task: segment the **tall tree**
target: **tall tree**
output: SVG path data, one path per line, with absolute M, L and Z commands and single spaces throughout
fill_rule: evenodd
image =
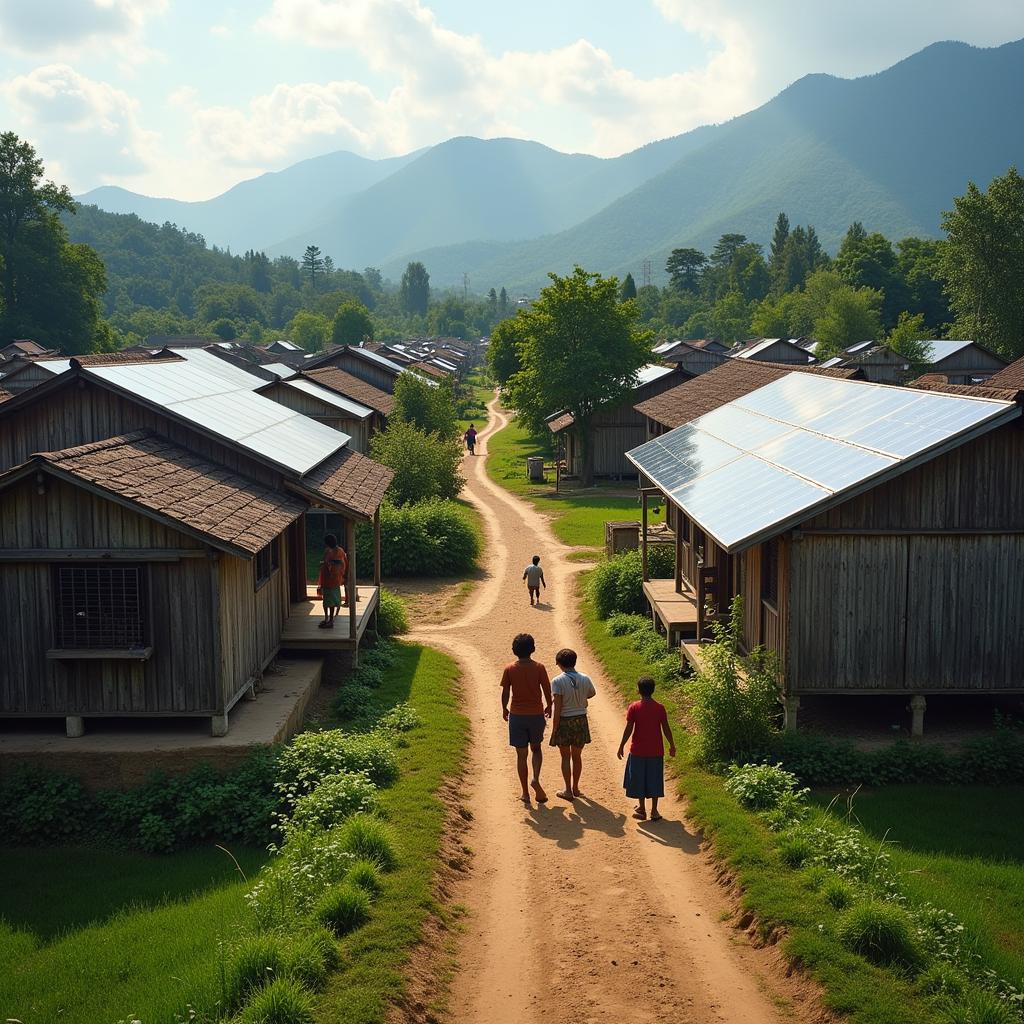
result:
M 26 336 L 73 354 L 111 346 L 111 331 L 101 316 L 100 297 L 107 288 L 106 268 L 98 255 L 90 246 L 70 244 L 59 215 L 75 213 L 76 207 L 67 188 L 44 180 L 44 166 L 32 146 L 12 132 L 0 133 L 0 259 L 2 290 L 0 297 L 0 340 Z
M 707 265 L 708 258 L 702 251 L 692 248 L 678 248 L 671 251 L 666 264 L 666 270 L 669 275 L 671 287 L 677 290 L 695 292 L 699 289 L 700 276 Z
M 512 375 L 520 369 L 519 346 L 522 340 L 520 320 L 518 316 L 501 320 L 492 330 L 487 351 L 487 360 L 489 371 L 498 384 L 504 386 Z
M 289 339 L 308 351 L 319 351 L 325 346 L 326 340 L 331 328 L 330 322 L 322 315 L 303 310 L 295 314 L 287 328 L 287 332 Z
M 637 295 L 637 289 L 632 274 L 628 272 L 622 283 L 620 289 L 620 300 L 625 301 L 631 299 L 635 299 Z
M 879 339 L 882 331 L 881 312 L 883 297 L 880 292 L 867 288 L 854 288 L 846 283 L 832 293 L 820 316 L 815 320 L 814 335 L 819 341 L 815 354 L 819 359 L 831 356 L 860 341 Z
M 498 305 L 499 315 L 503 317 L 507 315 L 509 304 L 508 295 L 505 287 L 503 285 L 499 292 Z
M 789 236 L 790 228 L 789 219 L 785 212 L 780 212 L 777 218 L 770 249 L 769 266 L 774 277 L 781 270 L 784 251 L 786 242 Z
M 885 344 L 891 349 L 905 358 L 910 365 L 912 374 L 916 376 L 926 370 L 930 360 L 930 347 L 928 343 L 934 333 L 927 327 L 923 313 L 912 314 L 901 311 L 897 323 L 885 340 Z
M 318 246 L 310 244 L 306 247 L 302 260 L 302 267 L 303 271 L 308 278 L 308 281 L 312 290 L 316 290 L 317 278 L 322 274 L 324 267 L 324 260 Z
M 747 242 L 746 236 L 739 233 L 727 233 L 720 236 L 711 254 L 710 261 L 713 266 L 720 267 L 727 267 L 733 263 L 737 250 Z
M 365 340 L 373 339 L 374 327 L 369 312 L 363 304 L 350 299 L 340 305 L 333 319 L 331 339 L 335 345 L 359 345 Z
M 487 305 L 488 313 L 492 321 L 497 318 L 498 312 L 498 296 L 493 286 L 489 291 L 487 297 Z
M 412 424 L 423 432 L 434 435 L 441 440 L 448 441 L 457 439 L 459 432 L 452 385 L 449 381 L 433 385 L 414 373 L 402 373 L 395 382 L 394 397 L 394 408 L 390 417 L 391 423 L 400 421 Z
M 372 293 L 380 293 L 383 289 L 383 279 L 381 271 L 377 268 L 373 267 L 366 267 L 362 275 L 366 285 Z
M 520 312 L 517 318 L 522 328 L 522 340 L 518 348 L 521 367 L 509 380 L 505 392 L 510 405 L 529 422 L 536 423 L 546 415 L 564 409 L 572 414 L 581 440 L 582 454 L 581 482 L 588 487 L 593 481 L 592 419 L 601 406 L 624 399 L 636 382 L 636 373 L 650 358 L 651 332 L 636 327 L 639 314 L 636 304 L 618 302 L 618 280 L 576 268 L 572 275 L 564 277 L 549 273 L 550 282 L 529 310 Z
M 842 244 L 833 264 L 835 270 L 849 283 L 857 287 L 867 287 L 883 293 L 882 322 L 890 328 L 894 326 L 900 312 L 906 308 L 907 296 L 903 280 L 898 268 L 896 254 L 890 241 L 878 232 L 867 234 L 858 221 L 850 229 Z
M 985 193 L 970 182 L 965 194 L 954 199 L 954 209 L 943 214 L 942 224 L 948 238 L 942 248 L 941 265 L 955 318 L 952 330 L 954 336 L 974 339 L 1012 359 L 1024 355 L 1024 179 L 1012 166 L 1005 175 L 993 179 Z
M 259 252 L 249 249 L 245 254 L 244 259 L 246 264 L 248 276 L 248 282 L 253 289 L 261 293 L 269 293 L 273 287 L 270 261 L 264 252 Z
M 425 315 L 428 307 L 430 290 L 429 283 L 429 274 L 422 262 L 410 262 L 402 276 L 400 290 L 402 305 L 406 312 L 414 314 Z

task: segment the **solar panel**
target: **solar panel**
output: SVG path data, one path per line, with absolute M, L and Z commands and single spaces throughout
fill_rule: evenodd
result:
M 353 416 L 363 418 L 372 415 L 373 410 L 363 405 L 312 382 L 299 377 L 298 379 L 284 382 L 284 386 L 304 392 Z
M 650 364 L 643 367 L 638 371 L 637 378 L 637 386 L 645 385 L 666 375 L 673 372 L 673 368 L 654 364 Z
M 886 476 L 910 458 L 926 452 L 983 424 L 1001 422 L 1020 415 L 1020 409 L 1012 403 L 792 373 L 630 451 L 626 457 L 728 550 L 735 551 L 781 531 L 852 488 Z

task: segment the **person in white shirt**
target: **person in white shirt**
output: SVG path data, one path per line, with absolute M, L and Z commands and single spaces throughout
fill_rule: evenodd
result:
M 540 604 L 540 590 L 541 586 L 546 587 L 543 570 L 540 566 L 540 555 L 535 555 L 532 559 L 532 563 L 524 570 L 523 578 L 527 583 L 530 599 L 531 606 Z
M 559 747 L 565 788 L 556 795 L 570 801 L 581 795 L 580 786 L 583 747 L 591 741 L 587 713 L 589 700 L 597 694 L 590 677 L 576 671 L 577 653 L 570 649 L 562 649 L 556 655 L 556 663 L 562 671 L 551 683 L 553 699 L 551 745 Z

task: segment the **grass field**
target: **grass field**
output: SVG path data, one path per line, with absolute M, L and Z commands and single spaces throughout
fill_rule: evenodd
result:
M 190 1003 L 203 1013 L 221 997 L 221 947 L 248 919 L 242 896 L 247 886 L 229 857 L 216 848 L 195 850 L 161 858 L 84 848 L 0 851 L 0 868 L 5 882 L 0 888 L 0 1014 L 27 1024 L 111 1024 L 134 1015 L 145 1024 L 175 1020 L 175 1014 L 186 1015 Z M 264 850 L 232 850 L 246 874 L 253 875 L 266 857 Z
M 492 480 L 513 493 L 532 502 L 536 509 L 551 517 L 554 533 L 565 544 L 596 549 L 603 548 L 605 520 L 640 520 L 641 512 L 637 487 L 628 483 L 580 489 L 567 489 L 556 495 L 553 482 L 542 485 L 530 484 L 526 477 L 526 457 L 533 455 L 550 456 L 544 446 L 545 440 L 532 437 L 523 427 L 513 421 L 488 441 L 487 471 Z M 655 513 L 652 507 L 649 517 L 651 523 L 663 520 L 663 509 Z

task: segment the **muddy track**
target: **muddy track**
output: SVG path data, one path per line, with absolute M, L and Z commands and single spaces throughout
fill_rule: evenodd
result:
M 697 837 L 687 828 L 679 802 L 670 795 L 662 804 L 662 823 L 635 823 L 621 787 L 622 767 L 615 754 L 622 727 L 623 702 L 584 643 L 574 604 L 574 577 L 581 567 L 564 558 L 570 550 L 555 538 L 544 517 L 491 481 L 484 472 L 488 437 L 505 425 L 506 415 L 492 402 L 490 424 L 478 443 L 478 457 L 465 459 L 466 496 L 482 512 L 486 533 L 485 577 L 453 621 L 416 630 L 409 638 L 450 652 L 462 664 L 472 746 L 464 799 L 473 819 L 464 841 L 473 852 L 472 868 L 453 896 L 468 909 L 450 1001 L 452 1018 L 460 1024 L 553 1024 L 557 1021 L 639 1023 L 651 1021 L 758 1024 L 784 1020 L 769 994 L 760 959 L 720 917 L 726 902 Z M 566 645 L 579 651 L 579 668 L 593 677 L 598 693 L 589 713 L 593 740 L 584 760 L 583 798 L 570 804 L 553 796 L 562 787 L 557 751 L 545 745 L 543 780 L 551 800 L 526 809 L 521 802 L 499 701 L 500 670 L 511 658 L 511 638 L 522 630 L 534 634 L 538 655 L 554 676 L 554 651 Z M 530 608 L 521 575 L 533 554 L 540 554 L 548 585 L 540 608 Z

